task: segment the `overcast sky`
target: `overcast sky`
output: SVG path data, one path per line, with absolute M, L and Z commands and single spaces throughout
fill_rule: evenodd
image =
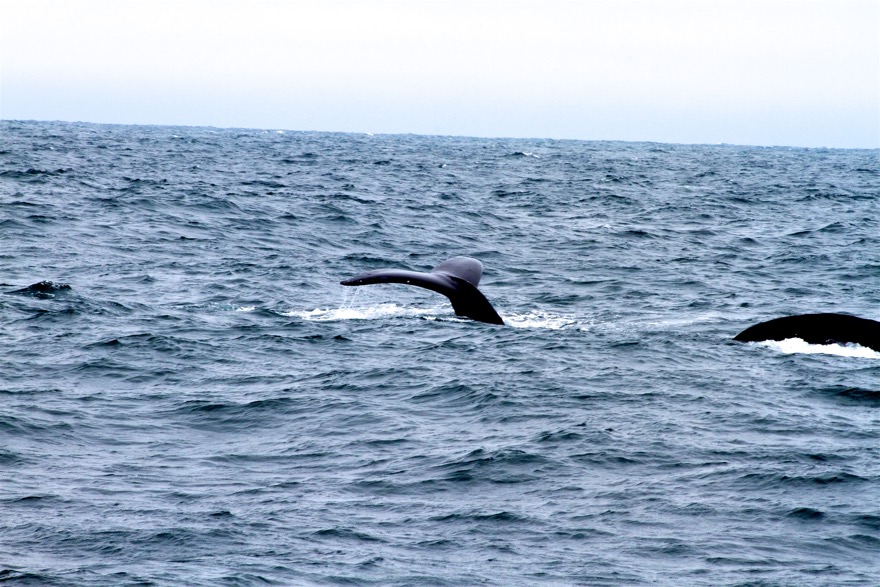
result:
M 385 133 L 658 141 L 663 142 L 880 148 L 880 0 L 267 0 L 0 0 L 0 118 Z

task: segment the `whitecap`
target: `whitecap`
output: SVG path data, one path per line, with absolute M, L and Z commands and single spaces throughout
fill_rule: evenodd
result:
M 251 312 L 256 311 L 256 306 L 241 306 L 234 304 L 228 303 L 208 302 L 210 303 L 198 304 L 182 304 L 174 306 L 182 310 L 193 311 L 224 312 Z
M 763 341 L 758 343 L 759 345 L 774 349 L 787 354 L 827 354 L 845 357 L 860 358 L 880 359 L 880 352 L 874 350 L 857 344 L 810 344 L 799 338 L 791 338 L 780 341 Z
M 372 320 L 393 317 L 420 317 L 430 319 L 436 319 L 441 312 L 440 308 L 424 308 L 400 306 L 393 303 L 384 303 L 376 305 L 355 307 L 325 308 L 318 308 L 307 311 L 293 311 L 281 313 L 285 316 L 295 317 L 310 321 L 366 320 Z
M 577 327 L 583 325 L 580 321 L 568 316 L 563 316 L 545 312 L 537 311 L 527 313 L 503 316 L 505 324 L 515 328 L 547 329 L 554 330 Z

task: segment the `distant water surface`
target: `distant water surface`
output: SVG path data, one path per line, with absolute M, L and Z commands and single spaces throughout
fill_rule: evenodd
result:
M 880 585 L 880 353 L 859 347 L 734 343 L 731 337 L 752 323 L 787 314 L 831 311 L 880 319 L 880 168 L 877 151 L 309 133 L 4 121 L 0 131 L 0 584 L 28 585 Z M 481 288 L 508 324 L 497 327 L 456 318 L 445 297 L 399 284 L 344 289 L 338 281 L 369 269 L 395 267 L 424 271 L 455 254 L 473 256 L 485 264 Z

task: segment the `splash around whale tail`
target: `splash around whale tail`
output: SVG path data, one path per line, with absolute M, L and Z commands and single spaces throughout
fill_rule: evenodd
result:
M 482 262 L 468 257 L 454 257 L 439 264 L 428 273 L 397 269 L 382 269 L 365 272 L 354 277 L 340 282 L 344 286 L 357 286 L 384 283 L 399 283 L 412 285 L 428 289 L 446 296 L 450 301 L 456 314 L 477 321 L 499 325 L 504 323 L 489 301 L 477 288 L 482 275 Z
M 880 322 L 845 314 L 831 313 L 821 313 L 790 316 L 774 319 L 751 326 L 735 336 L 734 340 L 742 342 L 754 342 L 772 340 L 777 341 L 793 338 L 798 338 L 810 344 L 854 343 L 880 352 Z

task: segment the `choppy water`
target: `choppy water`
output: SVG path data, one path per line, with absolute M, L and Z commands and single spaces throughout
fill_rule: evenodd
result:
M 786 314 L 831 311 L 880 319 L 880 168 L 877 151 L 331 134 L 6 121 L 0 127 L 0 582 L 19 585 L 880 585 L 880 353 L 860 348 L 731 342 L 749 324 Z M 456 254 L 477 257 L 486 266 L 480 287 L 509 325 L 494 326 L 458 319 L 442 296 L 401 285 L 342 288 L 339 280 L 376 267 L 427 269 Z M 19 291 L 46 279 L 56 285 Z

